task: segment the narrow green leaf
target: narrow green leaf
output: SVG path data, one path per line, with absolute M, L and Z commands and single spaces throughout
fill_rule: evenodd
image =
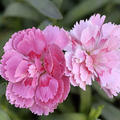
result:
M 0 84 L 0 96 L 4 95 L 6 90 L 7 83 L 5 82 L 4 82 Z
M 67 113 L 69 114 L 65 113 L 67 114 L 53 114 L 48 116 L 44 116 L 40 117 L 40 119 L 38 120 L 87 120 L 86 116 L 84 114 L 78 113 Z
M 102 114 L 106 120 L 120 120 L 120 110 L 112 105 L 113 104 L 110 104 L 106 102 L 104 102 L 104 108 Z
M 8 108 L 9 107 L 2 104 L 1 107 L 3 111 L 4 109 L 4 111 L 11 119 L 12 120 L 21 120 L 16 113 Z M 3 118 L 2 120 L 4 120 Z M 0 118 L 0 120 L 1 120 L 1 119 Z
M 103 104 L 102 106 L 98 106 L 98 108 L 97 109 L 93 108 L 91 110 L 89 114 L 89 116 L 88 120 L 95 120 L 101 115 L 102 111 L 103 107 L 104 108 Z
M 81 101 L 80 106 L 80 111 L 84 113 L 86 112 L 86 114 L 89 110 L 91 105 L 91 97 L 92 99 L 91 94 L 91 88 L 88 86 L 87 85 L 86 91 L 81 90 L 80 93 L 80 97 Z
M 105 119 L 106 120 L 120 120 L 120 110 L 114 106 L 110 103 L 104 101 L 100 99 L 98 99 L 95 105 L 95 106 L 104 105 L 104 107 L 102 111 L 102 115 Z
M 72 9 L 70 9 L 72 10 L 68 12 L 64 20 L 63 21 L 64 26 L 65 25 L 69 25 L 70 23 L 74 22 L 78 19 L 79 19 L 84 16 L 95 11 L 97 9 L 101 7 L 106 4 L 109 0 L 83 0 L 82 4 L 81 2 L 76 6 Z
M 58 9 L 54 4 L 52 4 L 54 3 L 49 0 L 24 0 L 27 2 L 31 5 L 37 10 L 44 15 L 51 18 L 58 19 L 62 19 L 62 15 Z
M 39 21 L 41 16 L 40 15 L 35 9 L 28 5 L 24 3 L 15 2 L 11 4 L 10 4 L 5 11 L 4 16 L 9 17 L 20 17 L 30 19 L 35 21 Z
M 10 120 L 9 116 L 3 111 L 0 109 L 0 120 Z

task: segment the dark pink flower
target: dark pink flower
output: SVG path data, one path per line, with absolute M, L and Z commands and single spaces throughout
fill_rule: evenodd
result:
M 48 26 L 47 28 L 42 31 L 39 29 L 35 29 L 35 28 L 23 30 L 13 34 L 9 41 L 8 41 L 4 47 L 5 52 L 2 58 L 0 66 L 0 73 L 2 77 L 9 81 L 6 92 L 6 96 L 10 103 L 15 105 L 17 107 L 24 108 L 28 108 L 34 113 L 40 115 L 45 114 L 43 115 L 48 115 L 49 113 L 54 111 L 59 103 L 60 103 L 67 98 L 70 88 L 69 78 L 64 75 L 65 67 L 65 63 L 64 54 L 61 50 L 67 45 L 68 41 L 68 37 L 67 32 L 63 29 L 59 29 L 58 27 Z

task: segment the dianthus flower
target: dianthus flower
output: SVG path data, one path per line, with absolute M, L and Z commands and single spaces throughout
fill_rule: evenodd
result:
M 70 77 L 71 84 L 75 86 L 78 86 L 84 90 L 86 89 L 86 85 L 90 85 L 92 84 L 92 80 L 97 80 L 101 87 L 110 97 L 115 96 L 120 92 L 120 41 L 120 26 L 111 23 L 107 23 L 103 24 L 105 19 L 105 16 L 100 17 L 99 13 L 90 17 L 90 19 L 85 21 L 84 20 L 80 20 L 80 22 L 75 24 L 73 29 L 70 32 L 71 37 L 71 41 L 70 42 L 66 48 L 66 51 L 65 56 L 67 69 L 66 70 L 66 75 Z
M 2 77 L 8 81 L 9 81 L 6 91 L 6 96 L 10 103 L 15 105 L 17 107 L 24 108 L 28 108 L 34 113 L 40 115 L 45 114 L 43 115 L 48 115 L 49 113 L 54 111 L 59 103 L 63 102 L 67 97 L 70 89 L 70 83 L 68 77 L 64 76 L 65 66 L 65 61 L 64 54 L 62 50 L 66 45 L 68 41 L 68 37 L 67 32 L 63 29 L 59 29 L 58 27 L 48 26 L 42 31 L 39 29 L 34 28 L 30 29 L 23 30 L 13 34 L 12 36 L 9 40 L 4 47 L 4 52 L 5 52 L 2 58 L 0 66 L 0 73 Z

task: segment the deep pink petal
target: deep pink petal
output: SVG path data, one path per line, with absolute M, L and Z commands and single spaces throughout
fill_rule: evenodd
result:
M 14 94 L 12 90 L 13 88 L 12 89 L 13 85 L 12 83 L 9 83 L 7 87 L 6 94 L 7 99 L 8 99 L 11 104 L 15 104 L 16 107 L 25 108 L 29 108 L 30 107 L 34 104 L 34 100 L 30 98 L 28 99 L 23 98 L 18 96 Z
M 44 64 L 46 71 L 52 75 L 56 78 L 60 78 L 64 73 L 65 69 L 65 61 L 63 52 L 61 50 L 57 45 L 53 44 L 49 46 L 48 47 L 48 48 L 46 52 L 44 60 Z
M 59 27 L 55 26 L 54 27 L 49 25 L 50 26 L 48 26 L 44 29 L 43 33 L 48 44 L 55 44 L 61 48 L 62 49 L 64 49 L 68 43 L 69 39 L 68 33 L 62 28 L 61 30 Z

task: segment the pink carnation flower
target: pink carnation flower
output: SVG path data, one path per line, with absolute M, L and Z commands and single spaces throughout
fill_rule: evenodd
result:
M 71 37 L 71 41 L 66 48 L 66 51 L 65 56 L 67 69 L 66 71 L 66 75 L 70 77 L 71 84 L 75 86 L 80 86 L 84 91 L 86 87 L 86 85 L 90 85 L 92 84 L 92 80 L 96 79 L 99 83 L 101 86 L 110 97 L 115 96 L 120 92 L 120 77 L 119 79 L 120 73 L 120 26 L 111 23 L 107 23 L 103 24 L 104 20 L 105 20 L 105 16 L 100 17 L 99 13 L 98 15 L 93 15 L 89 20 L 83 21 L 82 19 L 79 23 L 77 22 L 74 26 L 74 27 L 70 32 Z
M 2 77 L 9 81 L 6 92 L 6 96 L 10 103 L 15 105 L 17 107 L 24 108 L 28 108 L 34 113 L 40 115 L 45 114 L 43 115 L 48 115 L 49 113 L 54 111 L 59 103 L 63 102 L 63 100 L 65 100 L 68 95 L 70 88 L 70 83 L 68 77 L 64 76 L 65 66 L 65 61 L 64 54 L 62 50 L 66 45 L 68 41 L 68 37 L 67 32 L 66 32 L 62 29 L 60 29 L 57 27 L 48 26 L 45 30 L 41 31 L 40 29 L 35 29 L 35 28 L 23 30 L 13 34 L 9 41 L 8 41 L 4 47 L 5 52 L 2 58 L 0 66 L 0 73 Z

